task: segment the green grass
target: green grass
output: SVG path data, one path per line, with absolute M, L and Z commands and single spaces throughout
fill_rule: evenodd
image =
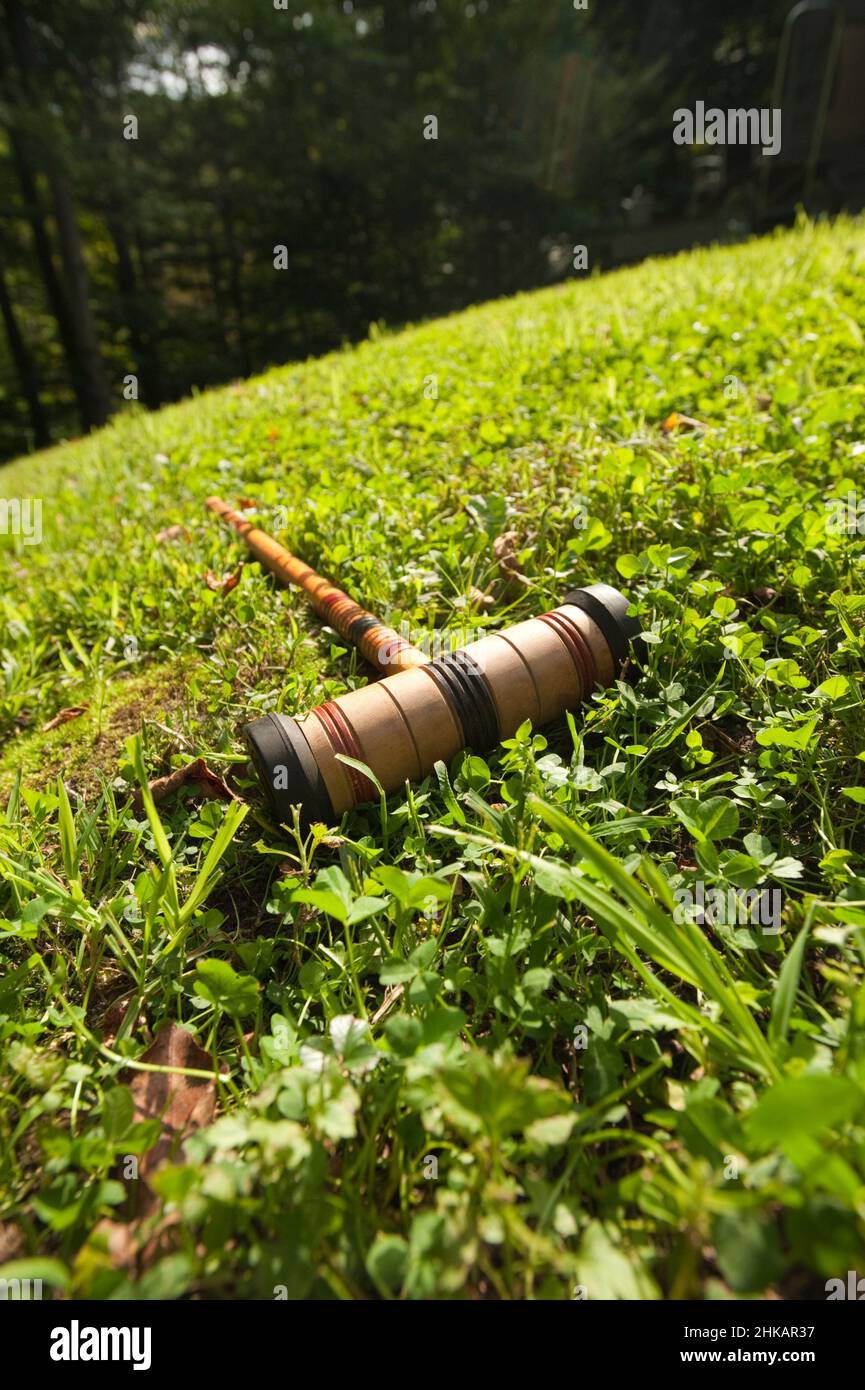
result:
M 865 525 L 833 526 L 831 499 L 863 499 L 865 226 L 847 221 L 667 260 L 487 306 L 146 415 L 132 412 L 99 434 L 1 470 L 4 495 L 43 497 L 43 543 L 2 540 L 2 786 L 0 922 L 0 1258 L 81 1296 L 330 1297 L 825 1297 L 825 1282 L 861 1265 L 865 1234 L 865 725 L 862 702 Z M 247 558 L 202 506 L 208 493 L 256 498 L 262 525 L 389 620 L 419 629 L 497 626 L 547 609 L 569 588 L 595 579 L 621 583 L 634 597 L 649 644 L 648 669 L 544 734 L 524 728 L 502 751 L 472 757 L 304 842 L 269 822 L 243 758 L 239 727 L 257 712 L 300 709 L 364 680 L 357 656 L 252 562 L 225 598 L 203 583 Z M 138 1104 L 155 1031 L 180 1022 L 198 1039 L 190 1071 L 217 1108 L 172 1160 L 147 1166 L 161 1123 Z M 247 805 L 200 802 L 190 790 L 157 806 L 132 790 L 199 755 L 233 782 Z M 705 893 L 780 892 L 776 933 L 718 909 L 702 924 L 682 909 L 699 880 Z M 516 530 L 525 582 L 507 588 L 492 551 L 495 537 Z M 88 702 L 87 716 L 46 735 L 38 731 L 62 707 Z M 659 426 L 676 409 L 707 428 L 664 435 Z M 472 607 L 473 587 L 495 597 L 488 612 Z M 174 523 L 189 536 L 156 541 Z

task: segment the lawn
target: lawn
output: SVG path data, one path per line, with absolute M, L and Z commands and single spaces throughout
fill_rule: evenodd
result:
M 826 1281 L 865 1269 L 865 724 L 862 701 L 865 595 L 865 224 L 849 219 L 566 283 L 392 335 L 376 327 L 362 347 L 266 374 L 151 415 L 132 409 L 104 431 L 0 469 L 0 496 L 42 499 L 41 543 L 3 536 L 0 810 L 0 1277 L 41 1277 L 49 1291 L 87 1297 L 324 1298 L 826 1298 Z M 521 730 L 502 750 L 462 756 L 421 785 L 302 837 L 271 822 L 244 757 L 241 724 L 273 708 L 294 713 L 368 679 L 358 656 L 267 575 L 203 507 L 209 493 L 252 502 L 260 525 L 414 639 L 499 626 L 550 609 L 573 586 L 603 579 L 631 594 L 646 638 L 647 662 L 559 727 Z M 147 785 L 201 756 L 238 799 L 205 799 L 193 781 L 160 798 Z M 62 709 L 84 712 L 45 731 Z

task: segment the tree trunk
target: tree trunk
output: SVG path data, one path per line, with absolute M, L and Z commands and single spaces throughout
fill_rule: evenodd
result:
M 247 377 L 251 371 L 251 364 L 245 320 L 245 310 L 240 273 L 241 254 L 236 239 L 230 199 L 231 195 L 226 182 L 224 165 L 220 163 L 219 167 L 220 177 L 219 199 L 224 240 L 227 252 L 229 297 L 232 307 L 242 374 Z
M 3 72 L 5 102 L 9 113 L 6 123 L 33 234 L 35 249 L 51 306 L 58 325 L 84 430 L 105 422 L 110 412 L 110 397 L 89 299 L 89 284 L 69 183 L 57 157 L 57 123 L 52 111 L 30 77 L 33 71 L 31 36 L 25 12 L 15 3 L 7 3 L 4 10 L 12 60 L 8 70 Z M 48 175 L 66 279 L 65 293 L 57 277 L 39 200 L 34 162 L 16 121 L 17 112 L 22 112 L 24 130 L 40 129 L 39 145 L 43 167 Z
M 105 219 L 117 256 L 117 285 L 124 308 L 124 316 L 129 328 L 129 340 L 135 360 L 135 367 L 139 380 L 139 398 L 152 409 L 161 404 L 161 386 L 159 364 L 150 314 L 145 306 L 146 300 L 136 269 L 122 214 L 105 210 Z
M 35 366 L 21 334 L 7 285 L 3 266 L 0 260 L 0 314 L 3 320 L 9 345 L 10 353 L 18 375 L 22 395 L 27 405 L 33 436 L 34 447 L 43 448 L 51 441 L 40 397 Z
M 89 279 L 84 261 L 82 245 L 70 188 L 65 174 L 55 167 L 50 167 L 49 177 L 69 295 L 70 309 L 83 388 L 91 425 L 103 425 L 111 414 L 111 400 L 89 295 Z
M 66 297 L 57 274 L 34 175 L 23 142 L 15 131 L 9 127 L 8 133 L 23 201 L 25 215 L 30 226 L 35 257 L 43 282 L 49 307 L 57 325 L 60 340 L 66 361 L 82 427 L 88 429 L 91 423 L 87 418 L 87 404 L 81 381 L 76 358 L 74 333 Z

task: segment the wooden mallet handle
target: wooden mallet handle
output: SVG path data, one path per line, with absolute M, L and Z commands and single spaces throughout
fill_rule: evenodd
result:
M 406 670 L 428 663 L 428 655 L 405 640 L 402 636 L 359 605 L 343 591 L 319 574 L 218 497 L 210 496 L 205 505 L 240 535 L 253 555 L 282 583 L 300 587 L 319 616 L 345 639 L 356 646 L 367 661 L 385 674 Z

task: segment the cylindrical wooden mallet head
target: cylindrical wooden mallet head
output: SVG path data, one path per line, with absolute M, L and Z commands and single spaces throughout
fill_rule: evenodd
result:
M 494 633 L 426 664 L 404 670 L 320 705 L 299 720 L 273 713 L 246 726 L 244 732 L 260 781 L 280 822 L 292 823 L 291 807 L 300 805 L 303 822 L 333 824 L 350 808 L 376 799 L 376 789 L 363 773 L 337 758 L 341 753 L 368 766 L 388 794 L 427 775 L 438 760 L 448 763 L 461 750 L 485 751 L 511 735 L 528 718 L 536 728 L 577 707 L 596 687 L 610 685 L 618 677 L 639 628 L 638 620 L 627 617 L 628 599 L 610 585 L 598 584 L 570 592 L 561 606 L 541 616 Z

